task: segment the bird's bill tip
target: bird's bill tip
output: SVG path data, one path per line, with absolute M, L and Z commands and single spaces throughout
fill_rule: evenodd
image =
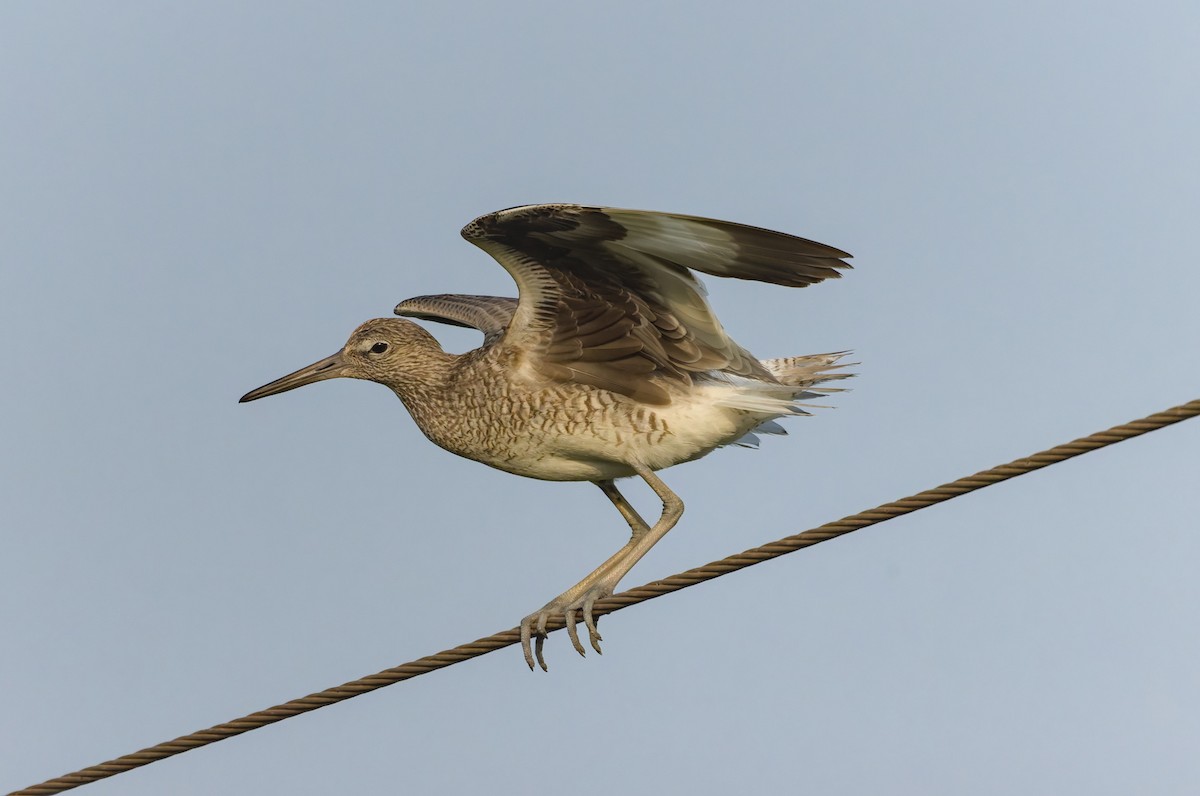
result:
M 320 381 L 341 377 L 345 375 L 343 354 L 341 352 L 307 366 L 251 391 L 241 397 L 238 403 L 244 403 L 288 391 Z

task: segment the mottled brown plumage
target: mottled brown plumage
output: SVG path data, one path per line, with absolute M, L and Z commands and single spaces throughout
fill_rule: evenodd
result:
M 725 334 L 692 271 L 799 287 L 839 275 L 845 253 L 819 243 L 758 228 L 688 216 L 573 205 L 531 205 L 481 216 L 463 229 L 463 237 L 491 254 L 517 282 L 519 299 L 458 295 L 422 296 L 399 303 L 396 314 L 477 328 L 486 336 L 482 347 L 461 355 L 447 354 L 425 329 L 402 319 L 376 319 L 359 326 L 339 353 L 244 395 L 245 402 L 337 376 L 368 379 L 388 386 L 400 397 L 425 435 L 444 449 L 508 472 L 545 480 L 590 480 L 597 484 L 631 526 L 631 541 L 579 583 L 520 623 L 526 660 L 545 666 L 542 649 L 550 616 L 564 613 L 573 645 L 583 655 L 575 618 L 581 613 L 593 647 L 600 651 L 592 608 L 677 521 L 684 505 L 654 472 L 702 456 L 722 445 L 756 443 L 755 433 L 784 433 L 773 418 L 805 413 L 798 402 L 835 389 L 816 385 L 846 376 L 837 372 L 839 353 L 760 361 Z M 613 480 L 635 475 L 644 479 L 663 501 L 663 513 L 653 525 L 647 524 L 618 492 Z

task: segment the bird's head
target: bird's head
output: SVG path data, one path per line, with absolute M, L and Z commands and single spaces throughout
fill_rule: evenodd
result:
M 399 392 L 409 383 L 421 381 L 428 371 L 445 356 L 437 342 L 426 330 L 414 323 L 401 319 L 378 318 L 367 321 L 357 328 L 340 351 L 332 355 L 249 392 L 240 399 L 242 403 L 277 394 L 320 381 L 336 378 L 353 378 L 379 382 Z

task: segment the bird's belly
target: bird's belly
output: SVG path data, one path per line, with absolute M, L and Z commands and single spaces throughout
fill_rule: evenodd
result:
M 634 470 L 627 464 L 610 460 L 548 453 L 535 457 L 523 457 L 519 459 L 500 459 L 487 461 L 479 459 L 484 463 L 510 473 L 541 480 L 558 481 L 587 481 L 610 480 L 634 475 Z
M 571 422 L 541 423 L 535 414 L 525 423 L 507 425 L 515 433 L 493 444 L 454 451 L 493 467 L 527 477 L 556 481 L 605 480 L 627 477 L 635 474 L 632 463 L 639 463 L 656 470 L 700 458 L 715 448 L 732 442 L 751 430 L 760 421 L 746 412 L 721 406 L 677 402 L 665 407 L 649 407 L 631 403 L 620 402 L 569 415 Z

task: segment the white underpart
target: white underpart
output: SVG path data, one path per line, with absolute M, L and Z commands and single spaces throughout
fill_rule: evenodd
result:
M 710 401 L 716 405 L 745 411 L 760 415 L 764 421 L 787 415 L 799 415 L 808 414 L 796 402 L 797 397 L 802 391 L 794 387 L 766 382 L 759 380 L 726 373 L 721 373 L 707 388 Z
M 632 474 L 632 468 L 626 463 L 635 461 L 657 470 L 699 458 L 719 447 L 736 444 L 754 446 L 754 432 L 773 434 L 787 433 L 772 418 L 804 413 L 783 397 L 753 394 L 747 378 L 742 385 L 717 380 L 697 384 L 686 397 L 677 395 L 670 405 L 654 407 L 653 412 L 666 433 L 638 434 L 626 428 L 605 427 L 603 415 L 598 416 L 585 434 L 558 435 L 544 441 L 540 456 L 521 461 L 519 469 L 509 469 L 528 476 L 550 480 L 594 480 L 626 477 Z M 780 386 L 758 382 L 754 384 L 775 388 Z M 487 462 L 508 470 L 505 464 Z

